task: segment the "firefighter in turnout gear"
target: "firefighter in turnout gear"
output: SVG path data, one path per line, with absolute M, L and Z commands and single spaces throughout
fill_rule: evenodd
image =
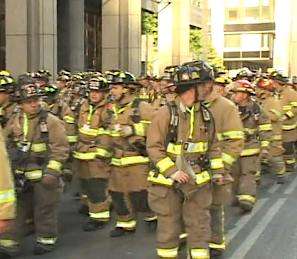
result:
M 178 98 L 173 102 L 161 108 L 155 116 L 148 132 L 147 149 L 149 156 L 154 166 L 148 179 L 151 184 L 149 191 L 149 205 L 156 214 L 158 219 L 157 238 L 157 253 L 160 258 L 178 258 L 179 236 L 185 228 L 187 235 L 187 242 L 189 250 L 189 257 L 195 259 L 210 258 L 208 244 L 211 237 L 210 216 L 209 212 L 212 201 L 212 192 L 211 183 L 222 185 L 224 180 L 224 167 L 215 131 L 214 120 L 209 110 L 198 101 L 198 89 L 200 85 L 212 83 L 213 79 L 213 71 L 204 61 L 195 66 L 186 65 L 178 68 L 174 76 Z
M 79 135 L 78 142 L 74 156 L 78 162 L 78 172 L 81 183 L 81 187 L 87 198 L 89 213 L 89 219 L 83 227 L 83 231 L 94 231 L 103 228 L 110 219 L 109 202 L 107 195 L 108 181 L 110 168 L 108 164 L 111 158 L 111 153 L 108 148 L 109 136 L 103 127 L 105 122 L 103 120 L 106 109 L 106 94 L 109 90 L 107 80 L 102 77 L 90 79 L 88 86 L 89 92 L 89 97 L 81 106 L 79 111 L 78 126 Z
M 15 214 L 16 200 L 14 187 L 12 174 L 9 162 L 9 159 L 6 151 L 3 133 L 1 126 L 0 127 L 0 187 L 0 258 L 3 254 L 11 256 L 15 255 L 18 250 L 18 246 L 17 243 L 9 238 L 6 233 L 9 232 L 10 225 L 12 225 L 16 215 Z
M 295 155 L 295 148 L 294 146 L 297 139 L 297 92 L 292 89 L 288 84 L 288 78 L 284 77 L 280 72 L 274 71 L 270 74 L 270 78 L 273 80 L 274 86 L 277 89 L 283 111 L 283 123 L 282 127 L 283 131 L 283 144 L 285 151 L 284 156 L 286 167 L 287 172 L 295 172 L 295 166 L 296 162 Z
M 244 211 L 251 211 L 256 201 L 256 178 L 260 170 L 260 158 L 267 158 L 268 154 L 269 145 L 272 139 L 272 126 L 269 117 L 265 114 L 263 110 L 251 97 L 251 96 L 255 95 L 255 90 L 253 85 L 247 80 L 237 80 L 232 90 L 234 93 L 232 97 L 233 101 L 238 105 L 241 119 L 244 127 L 245 141 L 244 150 L 241 152 L 240 157 L 235 164 L 233 171 L 233 177 L 235 178 L 234 189 L 235 194 L 237 194 L 239 205 Z
M 19 103 L 21 110 L 7 125 L 7 135 L 9 139 L 15 146 L 17 159 L 15 164 L 13 165 L 18 195 L 17 222 L 10 234 L 10 239 L 15 242 L 20 242 L 23 235 L 23 229 L 29 216 L 34 219 L 36 239 L 34 250 L 34 254 L 42 254 L 52 251 L 55 247 L 58 238 L 57 219 L 57 211 L 60 198 L 61 188 L 61 176 L 63 164 L 66 160 L 69 152 L 69 148 L 63 123 L 58 118 L 42 109 L 40 99 L 40 90 L 35 84 L 20 86 L 19 93 Z
M 271 79 L 265 78 L 263 77 L 256 80 L 257 89 L 256 90 L 257 97 L 257 101 L 269 117 L 271 121 L 273 133 L 273 137 L 269 147 L 269 155 L 267 160 L 261 161 L 266 167 L 271 168 L 273 173 L 278 177 L 278 182 L 283 183 L 285 178 L 286 168 L 283 157 L 284 150 L 282 146 L 282 106 L 280 101 L 278 97 L 274 95 L 275 90 L 274 85 Z
M 209 245 L 211 249 L 211 254 L 216 255 L 226 250 L 224 218 L 224 205 L 229 202 L 231 198 L 231 194 L 233 178 L 231 176 L 231 168 L 239 156 L 243 149 L 244 143 L 244 136 L 243 127 L 237 107 L 232 102 L 221 95 L 223 93 L 222 88 L 224 89 L 226 84 L 230 84 L 230 80 L 226 77 L 221 76 L 214 79 L 214 84 L 208 84 L 203 86 L 199 86 L 201 91 L 198 98 L 201 99 L 213 115 L 215 124 L 216 131 L 222 153 L 222 158 L 224 163 L 225 173 L 224 185 L 213 185 L 213 200 L 210 212 L 211 212 L 211 225 L 212 231 L 211 242 Z
M 143 212 L 148 214 L 151 212 L 148 205 L 147 198 L 147 182 L 149 158 L 147 157 L 145 143 L 146 131 L 151 119 L 152 113 L 148 104 L 144 102 L 140 102 L 134 95 L 139 86 L 136 82 L 134 76 L 127 72 L 121 71 L 110 71 L 106 73 L 106 77 L 111 86 L 111 99 L 115 101 L 110 107 L 108 114 L 107 123 L 111 138 L 111 142 L 110 146 L 113 151 L 113 156 L 111 162 L 111 174 L 110 178 L 109 189 L 113 205 L 117 215 L 116 224 L 115 228 L 110 233 L 111 238 L 121 236 L 127 233 L 133 233 L 136 228 L 136 212 Z

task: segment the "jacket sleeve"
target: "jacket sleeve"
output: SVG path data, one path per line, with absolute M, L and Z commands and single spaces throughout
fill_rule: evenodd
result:
M 63 120 L 65 123 L 65 128 L 67 136 L 67 141 L 68 139 L 69 144 L 73 144 L 77 142 L 77 138 L 76 125 L 75 116 L 73 112 L 68 105 L 65 104 L 63 107 L 63 113 L 62 111 Z
M 0 128 L 0 220 L 5 220 L 14 219 L 15 217 L 15 212 L 16 198 L 14 188 L 13 179 L 9 162 L 9 159 L 6 151 L 4 139 L 3 134 L 1 127 Z
M 260 114 L 258 124 L 258 130 L 259 138 L 261 142 L 261 148 L 263 149 L 267 149 L 271 142 L 273 138 L 273 131 L 271 121 L 269 117 L 263 109 L 264 108 L 260 107 Z
M 52 115 L 49 114 L 47 119 L 48 123 L 49 137 L 49 148 L 50 146 L 49 155 L 49 161 L 47 165 L 47 169 L 48 169 L 50 173 L 60 174 L 62 169 L 63 164 L 67 159 L 69 155 L 69 144 L 67 140 L 66 132 L 65 127 L 63 122 L 56 117 Z
M 167 177 L 178 171 L 174 161 L 167 155 L 166 148 L 166 139 L 170 122 L 170 116 L 169 112 L 168 107 L 165 106 L 159 110 L 153 120 L 148 130 L 147 139 L 147 151 L 150 159 L 153 164 L 158 170 L 162 174 Z

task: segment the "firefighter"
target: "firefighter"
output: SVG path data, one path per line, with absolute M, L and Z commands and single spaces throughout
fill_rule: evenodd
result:
M 18 248 L 17 244 L 12 240 L 6 234 L 9 230 L 15 218 L 15 206 L 16 200 L 13 179 L 9 162 L 9 159 L 6 151 L 3 133 L 1 126 L 0 127 L 0 173 L 1 171 L 0 178 L 0 257 L 3 255 L 13 256 L 17 254 Z
M 219 141 L 222 152 L 222 158 L 224 163 L 225 173 L 224 185 L 216 186 L 213 187 L 213 200 L 210 212 L 211 212 L 211 223 L 212 233 L 211 242 L 209 245 L 211 249 L 211 254 L 217 255 L 223 252 L 226 248 L 224 218 L 224 206 L 230 201 L 233 178 L 231 176 L 231 168 L 239 156 L 243 149 L 244 143 L 244 136 L 243 127 L 237 107 L 232 102 L 221 95 L 221 93 L 225 95 L 225 86 L 231 82 L 227 77 L 220 75 L 216 77 L 213 84 L 208 84 L 198 88 L 202 91 L 199 95 L 199 99 L 203 101 L 206 106 L 211 112 L 214 118 L 217 136 Z
M 295 157 L 295 151 L 294 142 L 296 142 L 297 138 L 297 92 L 293 90 L 290 86 L 287 85 L 288 79 L 280 73 L 276 71 L 270 73 L 270 77 L 273 81 L 274 87 L 277 89 L 283 111 L 283 127 L 282 125 L 283 133 L 283 144 L 285 151 L 284 156 L 286 167 L 287 172 L 295 172 L 295 166 L 296 162 Z
M 11 233 L 11 239 L 19 243 L 23 235 L 23 229 L 26 225 L 25 221 L 28 219 L 29 215 L 34 218 L 34 222 L 36 238 L 34 249 L 34 254 L 43 254 L 52 251 L 56 246 L 58 236 L 57 219 L 57 213 L 61 190 L 61 175 L 63 164 L 66 160 L 68 156 L 69 148 L 63 123 L 56 117 L 41 108 L 40 91 L 38 87 L 32 83 L 28 85 L 24 85 L 19 88 L 19 103 L 21 110 L 7 125 L 7 135 L 10 141 L 12 141 L 16 150 L 17 158 L 14 172 L 18 194 L 18 199 L 17 222 L 14 229 Z
M 108 135 L 103 127 L 103 120 L 106 107 L 106 100 L 105 98 L 109 90 L 106 79 L 102 77 L 90 79 L 88 86 L 89 92 L 89 97 L 81 106 L 79 110 L 78 125 L 79 136 L 78 141 L 74 155 L 78 162 L 78 174 L 83 192 L 87 201 L 89 216 L 89 220 L 83 226 L 83 231 L 93 231 L 101 229 L 107 224 L 110 218 L 109 201 L 107 198 L 107 193 L 109 174 L 109 167 L 108 163 L 111 157 L 111 153 L 108 149 Z
M 151 119 L 152 113 L 149 104 L 139 101 L 135 96 L 135 92 L 139 87 L 133 75 L 127 72 L 118 70 L 120 71 L 107 71 L 106 77 L 110 84 L 113 103 L 108 112 L 109 116 L 106 120 L 111 137 L 111 141 L 110 146 L 113 151 L 113 156 L 111 162 L 111 172 L 109 190 L 112 200 L 113 205 L 117 215 L 116 226 L 110 233 L 110 237 L 116 237 L 135 232 L 136 226 L 136 212 L 143 212 L 149 215 L 150 211 L 147 200 L 147 189 L 148 185 L 147 181 L 149 160 L 146 153 L 145 143 L 146 131 Z M 148 216 L 146 221 L 152 221 L 156 218 Z
M 210 258 L 208 243 L 211 237 L 210 218 L 209 212 L 212 201 L 211 181 L 215 184 L 223 184 L 223 174 L 224 168 L 220 150 L 218 146 L 213 118 L 209 110 L 198 101 L 198 89 L 201 85 L 212 84 L 213 79 L 213 72 L 210 66 L 204 61 L 195 66 L 185 65 L 176 69 L 174 76 L 178 96 L 175 101 L 161 108 L 156 114 L 148 131 L 147 148 L 150 159 L 154 166 L 148 178 L 151 184 L 149 191 L 149 205 L 156 214 L 158 219 L 157 238 L 157 253 L 160 258 L 177 258 L 178 254 L 179 236 L 185 228 L 189 250 L 189 257 L 195 259 Z
M 282 146 L 282 106 L 280 100 L 274 95 L 275 89 L 272 80 L 264 77 L 263 77 L 256 80 L 257 90 L 256 88 L 257 100 L 260 105 L 269 117 L 271 121 L 273 133 L 272 141 L 269 147 L 269 154 L 268 159 L 262 162 L 266 167 L 271 168 L 273 173 L 277 176 L 278 183 L 284 183 L 286 174 L 286 168 L 283 157 L 284 150 Z
M 225 72 L 219 72 L 216 77 L 215 80 L 215 85 L 216 90 L 220 95 L 229 99 L 229 94 L 228 87 L 232 82 L 231 78 L 228 77 Z
M 272 139 L 272 126 L 268 116 L 264 113 L 263 109 L 250 97 L 255 95 L 255 90 L 253 85 L 247 80 L 237 80 L 232 90 L 234 93 L 232 98 L 239 108 L 240 116 L 244 127 L 245 139 L 244 150 L 241 152 L 240 157 L 235 164 L 232 170 L 235 179 L 234 186 L 234 191 L 237 195 L 239 205 L 242 210 L 247 211 L 251 211 L 256 201 L 256 178 L 260 171 L 260 156 L 265 159 L 268 155 L 268 151 L 269 145 Z

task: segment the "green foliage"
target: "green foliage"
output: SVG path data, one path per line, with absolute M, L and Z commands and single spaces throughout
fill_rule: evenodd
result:
M 157 14 L 151 13 L 147 11 L 143 10 L 142 11 L 142 34 L 153 35 L 154 37 L 154 46 L 157 47 L 158 39 L 158 18 Z
M 194 60 L 195 59 L 197 59 L 201 58 L 203 48 L 202 43 L 202 33 L 200 29 L 196 28 L 190 28 L 190 51 L 193 55 Z

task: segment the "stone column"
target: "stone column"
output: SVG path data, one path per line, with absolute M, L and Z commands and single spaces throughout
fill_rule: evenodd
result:
M 290 56 L 289 71 L 289 75 L 292 76 L 297 76 L 297 61 L 296 63 L 297 57 L 297 17 L 295 11 L 296 13 L 297 7 L 297 2 L 293 0 L 292 0 L 291 15 L 291 20 L 292 18 L 291 24 L 291 28 L 290 33 L 291 31 L 290 46 Z
M 115 69 L 119 68 L 127 70 L 137 75 L 140 75 L 141 63 L 141 1 L 137 0 L 104 0 L 102 4 L 102 70 Z

